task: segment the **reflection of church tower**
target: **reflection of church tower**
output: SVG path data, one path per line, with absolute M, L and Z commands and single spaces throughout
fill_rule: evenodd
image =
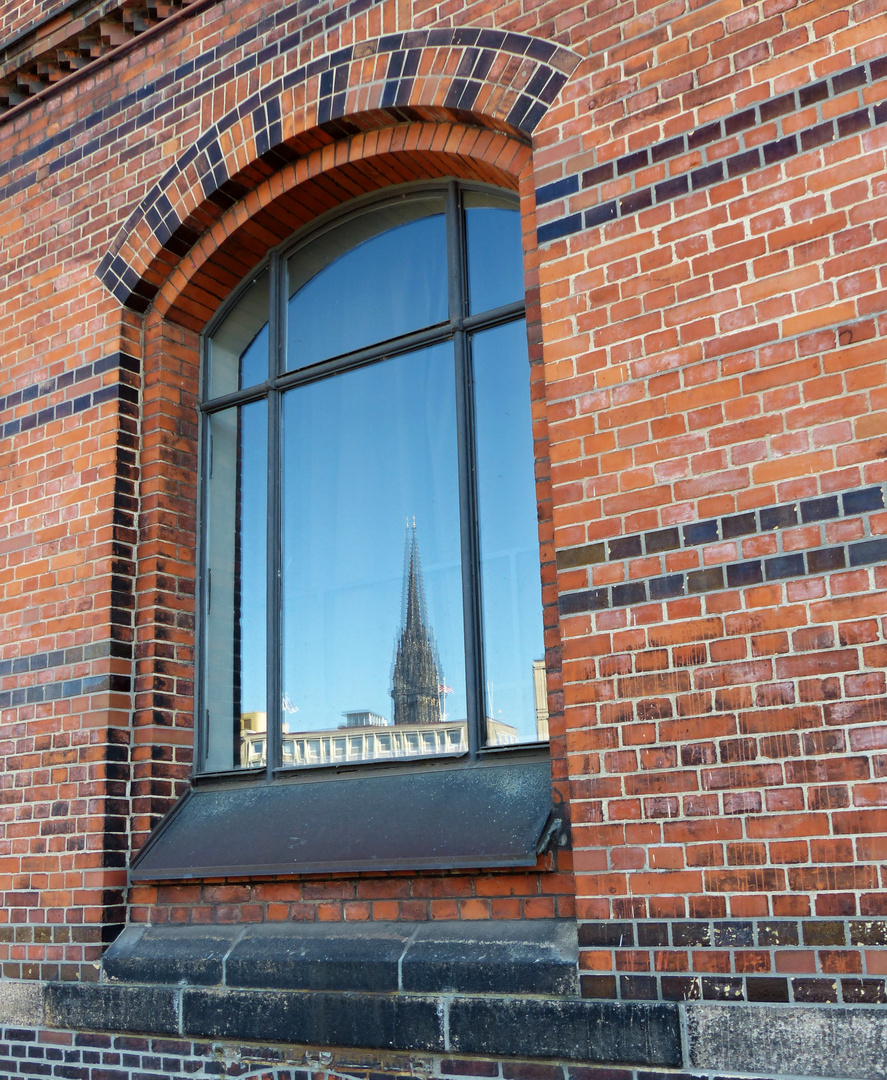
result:
M 394 704 L 394 725 L 424 725 L 441 722 L 440 684 L 435 655 L 433 635 L 428 627 L 424 590 L 414 521 L 412 535 L 408 542 L 404 586 L 405 596 L 403 625 L 397 647 L 393 676 L 392 696 Z

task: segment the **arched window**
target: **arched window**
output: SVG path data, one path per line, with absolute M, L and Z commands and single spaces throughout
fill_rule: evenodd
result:
M 208 328 L 205 338 L 203 411 L 202 585 L 198 707 L 198 773 L 253 772 L 267 774 L 309 767 L 459 756 L 473 758 L 547 739 L 539 563 L 519 210 L 513 197 L 501 191 L 452 183 L 404 189 L 382 200 L 357 203 L 272 254 Z

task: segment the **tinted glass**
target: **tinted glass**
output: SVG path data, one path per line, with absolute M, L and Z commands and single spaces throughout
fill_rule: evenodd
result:
M 528 362 L 525 323 L 519 320 L 475 335 L 473 341 L 477 443 L 477 469 L 485 662 L 487 742 L 492 745 L 532 741 L 548 737 L 544 687 L 539 695 L 537 684 L 544 654 Z
M 246 291 L 210 338 L 208 354 L 209 364 L 208 397 L 214 398 L 262 383 L 268 378 L 269 275 L 266 270 Z
M 467 748 L 454 376 L 452 343 L 448 342 L 293 389 L 284 396 L 282 502 L 284 763 L 299 765 L 458 752 Z
M 293 370 L 444 321 L 447 317 L 446 233 L 442 197 L 394 203 L 345 221 L 295 253 L 288 262 L 288 286 L 286 370 Z
M 205 768 L 211 772 L 264 763 L 264 733 L 258 747 L 258 735 L 266 730 L 266 636 L 267 402 L 261 401 L 215 413 L 209 418 L 206 457 L 209 470 L 206 519 L 206 653 L 204 669 L 205 733 Z
M 523 263 L 519 212 L 512 202 L 494 194 L 467 192 L 464 197 L 467 242 L 469 298 L 469 311 L 475 314 L 518 301 L 522 301 L 524 297 Z

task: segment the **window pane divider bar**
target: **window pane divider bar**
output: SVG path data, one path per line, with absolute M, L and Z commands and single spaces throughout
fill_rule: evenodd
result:
M 456 391 L 456 413 L 461 539 L 464 642 L 469 759 L 476 762 L 480 748 L 483 704 L 483 662 L 480 619 L 482 609 L 477 592 L 480 583 L 473 411 L 471 405 L 470 343 L 462 326 L 467 308 L 467 278 L 465 262 L 466 240 L 461 201 L 457 185 L 451 182 L 448 189 L 447 206 L 447 236 L 450 318 L 458 327 L 454 335 L 454 352 Z
M 280 477 L 282 473 L 280 422 L 281 396 L 274 386 L 274 380 L 281 367 L 282 316 L 281 289 L 282 266 L 279 256 L 275 255 L 270 264 L 269 358 L 271 386 L 268 392 L 268 463 L 275 466 L 268 468 L 266 560 L 267 571 L 266 646 L 266 777 L 270 781 L 282 761 L 282 679 L 280 670 L 281 654 L 280 642 L 281 582 L 281 492 Z
M 267 382 L 199 404 L 201 412 L 212 413 L 236 405 L 243 405 L 263 398 L 273 389 L 283 390 L 317 380 L 342 371 L 347 371 L 371 361 L 395 356 L 452 337 L 462 329 L 470 331 L 480 328 L 491 328 L 524 315 L 524 302 L 515 302 L 477 315 L 458 317 L 437 325 L 336 358 L 321 362 L 306 368 L 275 376 Z

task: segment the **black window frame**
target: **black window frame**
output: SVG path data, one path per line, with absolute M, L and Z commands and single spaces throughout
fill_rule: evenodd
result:
M 291 780 L 312 775 L 324 779 L 342 772 L 353 774 L 473 766 L 486 762 L 536 760 L 549 757 L 547 740 L 503 746 L 484 746 L 484 650 L 482 608 L 470 335 L 475 332 L 526 319 L 526 298 L 474 315 L 468 314 L 467 248 L 463 194 L 475 191 L 517 201 L 516 193 L 488 184 L 449 179 L 412 183 L 346 201 L 269 252 L 229 296 L 201 333 L 201 390 L 198 408 L 200 423 L 198 465 L 199 487 L 198 515 L 199 561 L 196 613 L 195 750 L 192 781 L 198 783 Z M 281 710 L 281 569 L 280 532 L 282 506 L 281 397 L 289 389 L 449 339 L 454 343 L 456 379 L 456 434 L 458 456 L 468 749 L 463 755 L 417 756 L 403 759 L 332 762 L 312 766 L 283 764 Z M 209 417 L 228 408 L 264 400 L 268 403 L 268 460 L 276 465 L 268 470 L 267 613 L 267 753 L 264 767 L 243 766 L 219 772 L 204 769 L 208 722 L 204 694 L 207 533 L 205 524 L 208 483 L 205 466 Z M 312 243 L 347 217 L 373 210 L 380 206 L 434 193 L 445 194 L 447 243 L 448 319 L 433 326 L 284 373 L 286 282 L 286 261 L 303 246 Z M 231 393 L 209 398 L 208 341 L 239 301 L 265 272 L 269 276 L 269 377 L 262 383 Z M 528 357 L 526 390 L 530 394 Z

